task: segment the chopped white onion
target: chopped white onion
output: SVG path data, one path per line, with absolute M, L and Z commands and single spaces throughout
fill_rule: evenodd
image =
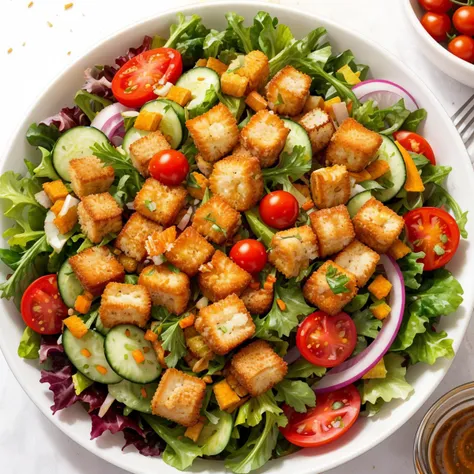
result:
M 168 94 L 173 84 L 169 82 L 166 83 L 166 84 L 160 87 L 156 87 L 154 88 L 154 92 L 157 96 L 164 97 Z
M 53 203 L 52 202 L 44 191 L 37 192 L 34 196 L 37 202 L 42 206 L 47 209 L 51 208 L 51 207 Z
M 177 226 L 178 229 L 182 231 L 187 227 L 191 219 L 191 218 L 193 211 L 192 207 L 189 207 L 187 211 L 180 221 Z
M 336 119 L 338 124 L 341 125 L 343 121 L 350 117 L 349 116 L 349 115 L 347 107 L 345 102 L 339 102 L 341 103 L 336 103 L 332 105 L 334 113 Z
M 134 110 L 127 110 L 121 113 L 122 117 L 126 118 L 130 118 L 137 117 L 139 114 L 139 112 Z
M 59 211 L 58 217 L 62 217 L 65 216 L 70 209 L 77 206 L 78 205 L 80 201 L 76 198 L 70 195 L 68 195 L 65 200 L 60 212 Z
M 209 301 L 208 298 L 203 296 L 203 297 L 199 299 L 196 303 L 196 307 L 197 309 L 201 309 L 207 306 L 208 306 Z
M 112 405 L 115 400 L 115 398 L 109 393 L 101 406 L 98 413 L 98 416 L 101 418 L 105 415 Z
M 159 256 L 155 256 L 151 257 L 152 261 L 153 261 L 154 265 L 159 266 L 163 264 L 166 261 L 164 256 L 162 255 L 157 255 Z
M 350 196 L 351 198 L 360 193 L 366 191 L 366 189 L 360 185 L 359 184 L 355 184 L 352 188 L 351 190 L 351 194 Z
M 48 211 L 45 220 L 44 226 L 46 239 L 56 253 L 60 252 L 66 243 L 69 237 L 62 235 L 54 223 L 55 215 L 52 211 Z
M 126 203 L 126 207 L 131 210 L 135 210 L 134 202 L 133 201 L 131 202 Z

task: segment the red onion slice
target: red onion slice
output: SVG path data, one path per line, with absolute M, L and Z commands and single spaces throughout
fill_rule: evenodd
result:
M 98 113 L 92 122 L 91 126 L 100 130 L 111 140 L 116 135 L 120 136 L 121 130 L 124 133 L 122 112 L 134 110 L 119 103 L 115 103 L 106 107 Z M 121 137 L 123 137 L 122 133 Z

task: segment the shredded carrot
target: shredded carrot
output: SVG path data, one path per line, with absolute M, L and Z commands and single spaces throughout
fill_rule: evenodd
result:
M 91 357 L 91 353 L 88 349 L 84 348 L 80 350 L 81 355 L 82 355 L 87 358 Z
M 103 366 L 99 365 L 96 365 L 96 369 L 100 374 L 105 375 L 107 373 L 107 369 Z
M 144 339 L 150 342 L 153 342 L 157 340 L 158 339 L 158 335 L 149 329 L 148 329 L 145 334 Z
M 195 320 L 195 315 L 191 313 L 191 314 L 186 317 L 181 319 L 179 322 L 179 326 L 183 329 L 184 329 L 193 325 Z
M 142 387 L 141 390 L 141 394 L 143 398 L 147 398 L 148 396 L 146 391 L 144 387 Z
M 278 306 L 281 311 L 285 311 L 286 309 L 286 304 L 283 300 L 279 299 L 277 299 L 276 302 Z
M 176 227 L 172 226 L 161 232 L 156 231 L 150 236 L 148 238 L 145 244 L 145 247 L 150 257 L 162 255 L 168 248 L 175 241 L 177 236 Z
M 144 362 L 145 360 L 145 358 L 143 353 L 141 350 L 135 349 L 137 350 L 132 351 L 132 355 L 137 364 L 140 364 Z
M 250 286 L 251 289 L 255 290 L 259 290 L 260 288 L 260 282 L 256 281 L 252 281 L 249 286 Z
M 314 206 L 314 204 L 312 200 L 310 200 L 306 202 L 301 206 L 304 211 L 306 211 L 312 209 Z
M 130 337 L 131 334 L 129 329 L 126 329 L 125 332 L 126 337 Z

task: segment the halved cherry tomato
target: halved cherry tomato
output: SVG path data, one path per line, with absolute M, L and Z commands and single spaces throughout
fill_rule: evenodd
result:
M 267 254 L 265 246 L 260 242 L 254 239 L 245 239 L 236 243 L 232 248 L 229 255 L 232 260 L 243 269 L 252 274 L 260 272 L 265 266 L 267 262 Z
M 176 150 L 168 149 L 170 150 L 164 150 L 159 152 L 154 155 L 149 164 L 149 171 L 152 177 L 164 184 L 170 186 L 178 185 L 182 183 L 186 177 L 189 171 L 189 164 L 184 154 Z
M 322 394 L 317 396 L 317 404 L 315 408 L 311 408 L 305 413 L 299 413 L 286 405 L 283 406 L 284 412 L 288 419 L 288 424 L 280 430 L 283 436 L 291 443 L 304 448 L 321 446 L 336 440 L 345 434 L 352 426 L 358 418 L 360 411 L 361 401 L 359 393 L 357 389 L 353 384 L 346 387 L 330 393 Z
M 474 36 L 474 6 L 463 6 L 455 11 L 453 18 L 453 22 L 455 27 L 461 34 L 470 36 Z
M 451 0 L 419 0 L 420 4 L 424 10 L 433 12 L 438 13 L 446 13 L 451 9 L 452 5 Z
M 457 37 L 450 41 L 448 45 L 448 49 L 451 53 L 460 58 L 470 63 L 474 63 L 474 39 L 469 36 L 463 35 Z
M 416 153 L 424 155 L 433 165 L 436 165 L 436 161 L 434 153 L 432 148 L 427 140 L 423 137 L 415 132 L 405 131 L 402 130 L 394 133 L 394 138 L 407 150 Z
M 60 295 L 57 284 L 57 274 L 53 274 L 43 276 L 34 281 L 26 290 L 21 301 L 21 313 L 24 321 L 31 329 L 40 334 L 57 334 L 61 332 L 62 326 L 62 320 L 68 316 L 68 309 L 64 303 Z
M 318 311 L 308 316 L 299 327 L 297 332 L 296 341 L 297 346 L 302 356 L 312 364 L 328 368 L 337 366 L 346 360 L 353 353 L 357 340 L 357 332 L 355 324 L 349 315 L 343 312 L 331 317 L 326 312 Z
M 265 224 L 269 226 L 280 230 L 292 227 L 295 223 L 299 214 L 299 205 L 297 200 L 291 193 L 284 191 L 274 191 L 265 196 L 260 203 L 259 208 L 260 216 Z
M 425 257 L 421 260 L 424 264 L 424 269 L 428 271 L 439 268 L 447 264 L 453 257 L 459 245 L 460 237 L 460 232 L 457 224 L 454 218 L 448 213 L 441 209 L 433 207 L 426 207 L 413 210 L 404 215 L 407 238 L 412 244 L 415 251 L 424 251 Z
M 183 67 L 181 54 L 177 50 L 170 48 L 159 48 L 147 51 L 136 56 L 125 63 L 115 75 L 112 81 L 112 91 L 116 99 L 125 106 L 136 108 L 157 97 L 153 91 L 155 85 L 163 85 L 168 82 L 175 83 L 181 74 Z
M 429 34 L 438 42 L 442 42 L 447 40 L 447 35 L 451 28 L 451 20 L 449 16 L 445 13 L 440 14 L 432 12 L 428 12 L 422 17 L 421 21 L 422 25 Z

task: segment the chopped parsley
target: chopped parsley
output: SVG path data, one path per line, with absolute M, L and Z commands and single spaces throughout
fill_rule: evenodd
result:
M 209 214 L 203 218 L 213 224 L 211 228 L 216 232 L 220 232 L 224 234 L 225 237 L 227 237 L 227 232 L 224 228 L 217 224 L 215 218 L 211 217 L 211 214 Z
M 150 276 L 154 274 L 155 273 L 155 269 L 153 268 L 145 274 L 148 276 Z
M 193 173 L 190 173 L 188 176 L 186 183 L 187 187 L 197 189 L 201 189 L 201 187 L 197 182 L 196 178 L 194 177 Z
M 302 238 L 300 234 L 296 234 L 294 235 L 287 236 L 281 237 L 278 238 L 281 240 L 291 239 L 294 238 L 302 242 Z
M 218 328 L 222 333 L 226 334 L 228 331 L 226 327 L 224 326 L 219 326 Z
M 333 266 L 330 264 L 326 273 L 326 280 L 332 292 L 337 295 L 338 294 L 351 292 L 346 286 L 350 279 L 348 276 L 339 271 Z
M 281 94 L 282 93 L 278 93 L 277 100 L 274 105 L 276 106 L 280 105 L 284 105 L 285 103 L 283 98 Z
M 145 200 L 144 203 L 145 207 L 151 212 L 157 211 L 156 210 L 157 208 L 156 203 L 150 200 Z
M 180 269 L 174 265 L 172 263 L 168 262 L 167 265 L 170 270 L 174 273 L 180 273 Z

